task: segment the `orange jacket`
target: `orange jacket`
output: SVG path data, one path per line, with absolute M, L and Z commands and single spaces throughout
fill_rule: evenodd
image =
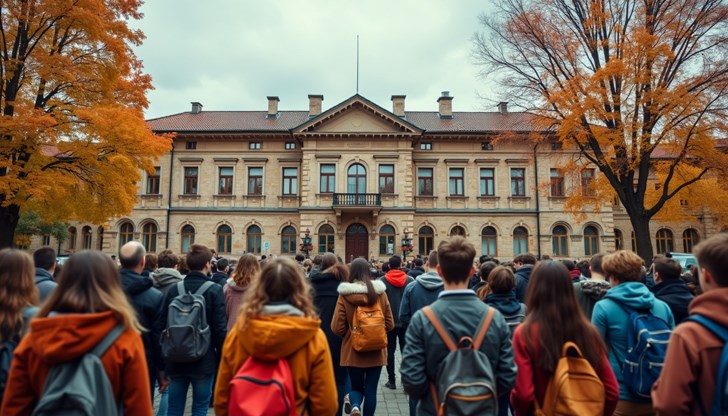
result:
M 267 311 L 251 320 L 245 328 L 245 319 L 241 316 L 229 333 L 225 341 L 216 382 L 214 401 L 216 416 L 228 415 L 228 395 L 229 382 L 250 356 L 265 360 L 287 359 L 295 382 L 296 414 L 300 414 L 306 404 L 307 414 L 319 416 L 334 416 L 338 410 L 337 390 L 334 378 L 331 356 L 325 335 L 320 328 L 320 320 L 301 316 L 290 316 L 301 312 L 289 305 L 278 305 L 277 312 Z
M 2 405 L 1 415 L 21 415 L 30 414 L 41 396 L 46 377 L 51 366 L 79 358 L 99 343 L 118 322 L 111 312 L 90 314 L 68 314 L 34 319 L 31 323 L 31 330 L 22 340 L 15 351 Z M 123 402 L 125 414 L 140 416 L 152 416 L 151 391 L 142 339 L 139 333 L 128 328 L 105 353 L 101 359 L 118 402 Z

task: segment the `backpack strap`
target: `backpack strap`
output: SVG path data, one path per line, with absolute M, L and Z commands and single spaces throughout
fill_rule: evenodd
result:
M 184 284 L 184 280 L 180 280 L 177 284 L 178 296 L 186 293 L 186 290 Z
M 195 291 L 195 295 L 202 295 L 211 287 L 216 284 L 217 283 L 215 283 L 211 281 L 207 281 Z
M 457 346 L 449 335 L 445 330 L 436 316 L 434 312 L 430 306 L 425 306 L 422 310 L 425 315 L 435 329 L 438 334 L 451 352 L 457 350 Z
M 721 410 L 726 408 L 728 404 L 722 401 L 726 392 L 726 383 L 728 383 L 728 352 L 728 329 L 717 323 L 713 320 L 702 315 L 696 314 L 688 317 L 685 321 L 693 321 L 703 326 L 724 342 L 723 350 L 717 367 L 719 370 L 716 382 L 716 388 L 713 397 L 712 406 L 710 414 L 715 415 L 721 414 Z M 702 407 L 702 401 L 698 400 L 702 413 L 705 414 L 705 410 Z
M 484 316 L 481 322 L 480 328 L 475 337 L 473 344 L 473 350 L 479 350 L 481 345 L 488 330 L 492 322 L 495 312 L 495 308 L 489 307 L 488 313 Z
M 96 346 L 92 349 L 90 353 L 95 355 L 99 357 L 103 356 L 105 352 L 119 337 L 126 329 L 126 328 L 122 323 L 118 323 Z

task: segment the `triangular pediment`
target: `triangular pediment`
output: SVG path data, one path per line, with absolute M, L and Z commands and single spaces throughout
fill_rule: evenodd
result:
M 329 135 L 344 134 L 374 134 L 387 135 L 418 134 L 423 131 L 402 118 L 379 106 L 359 95 L 356 95 L 348 99 L 293 129 L 293 133 L 309 133 Z

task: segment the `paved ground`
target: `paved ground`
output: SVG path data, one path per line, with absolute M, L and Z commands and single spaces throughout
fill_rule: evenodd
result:
M 383 415 L 383 416 L 394 415 L 401 415 L 405 416 L 409 414 L 408 400 L 399 382 L 399 373 L 397 370 L 397 376 L 398 390 L 391 390 L 383 386 L 387 381 L 387 376 L 386 369 L 383 367 L 377 398 L 377 405 L 376 416 Z M 192 401 L 191 394 L 191 388 L 186 403 L 186 410 L 185 415 L 192 415 L 190 410 Z M 400 357 L 399 351 L 396 355 L 397 368 L 399 367 Z M 155 414 L 158 408 L 158 395 L 155 399 Z M 214 412 L 211 408 L 207 415 L 214 416 Z

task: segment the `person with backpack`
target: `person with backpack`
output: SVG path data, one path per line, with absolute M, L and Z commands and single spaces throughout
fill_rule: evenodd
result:
M 513 339 L 513 345 L 518 372 L 512 395 L 512 400 L 515 416 L 532 415 L 542 411 L 544 415 L 567 414 L 612 416 L 619 398 L 619 386 L 609 362 L 604 344 L 597 330 L 585 317 L 581 311 L 571 286 L 573 280 L 567 268 L 559 261 L 542 261 L 534 268 L 526 299 L 529 311 L 524 323 L 516 328 Z M 573 354 L 564 360 L 564 351 L 568 351 Z M 564 361 L 568 364 L 574 363 L 570 368 Z
M 152 272 L 150 276 L 154 283 L 154 287 L 157 288 L 164 297 L 171 287 L 182 281 L 184 277 L 182 275 L 178 270 L 179 264 L 179 257 L 171 250 L 164 250 L 157 257 L 158 267 L 156 271 Z
M 352 389 L 349 394 L 352 416 L 371 416 L 375 415 L 377 390 L 382 367 L 387 364 L 387 332 L 394 330 L 394 320 L 384 281 L 371 279 L 371 265 L 363 257 L 352 261 L 349 270 L 349 281 L 340 283 L 337 290 L 339 295 L 331 324 L 333 333 L 343 338 L 342 342 L 340 364 L 347 369 Z
M 620 399 L 614 414 L 620 416 L 638 416 L 654 414 L 650 397 L 651 388 L 658 377 L 664 361 L 664 356 L 670 333 L 674 325 L 674 318 L 668 306 L 653 295 L 641 281 L 643 260 L 634 252 L 621 250 L 603 257 L 602 268 L 613 286 L 602 299 L 595 304 L 592 316 L 592 322 L 598 330 L 610 353 L 609 357 L 611 366 L 619 383 L 620 391 Z
M 728 296 L 728 233 L 720 233 L 696 245 L 694 252 L 698 262 L 700 284 L 704 291 L 690 305 L 689 310 L 690 316 L 673 331 L 667 351 L 664 368 L 652 391 L 653 406 L 657 415 L 725 415 L 728 411 Z
M 386 368 L 388 377 L 388 381 L 384 386 L 390 389 L 396 389 L 395 354 L 398 339 L 401 353 L 405 344 L 405 328 L 400 321 L 399 312 L 403 295 L 407 285 L 414 282 L 414 278 L 408 275 L 400 269 L 402 261 L 401 257 L 394 255 L 389 260 L 390 270 L 380 280 L 385 284 L 387 296 L 391 304 L 395 325 L 393 330 L 387 333 L 387 363 Z
M 34 261 L 27 253 L 14 249 L 2 249 L 0 253 L 0 287 L 3 293 L 0 297 L 0 325 L 0 403 L 2 403 L 6 385 L 7 384 L 14 351 L 27 331 L 31 317 L 37 313 L 38 295 L 39 291 L 34 281 Z
M 688 308 L 694 297 L 681 277 L 682 273 L 682 267 L 678 261 L 672 258 L 660 256 L 654 260 L 654 279 L 656 284 L 650 289 L 657 299 L 660 299 L 668 305 L 674 317 L 676 326 L 685 320 L 688 315 Z
M 170 379 L 168 416 L 181 416 L 184 412 L 188 389 L 192 384 L 192 416 L 205 416 L 212 396 L 213 382 L 222 348 L 227 332 L 227 326 L 223 288 L 208 278 L 211 265 L 212 253 L 206 246 L 192 243 L 186 256 L 187 264 L 191 271 L 186 275 L 185 279 L 169 289 L 164 302 L 162 321 L 166 326 L 162 334 L 161 343 L 162 352 L 164 356 L 166 373 Z
M 152 416 L 151 392 L 143 343 L 140 333 L 143 329 L 136 318 L 136 313 L 122 290 L 118 270 L 112 260 L 105 254 L 95 251 L 82 251 L 74 254 L 65 262 L 57 290 L 53 292 L 30 324 L 30 336 L 24 337 L 16 349 L 7 390 L 13 392 L 5 397 L 0 414 L 4 416 L 23 415 L 89 414 L 111 416 L 122 415 Z M 6 269 L 0 266 L 0 274 Z
M 516 256 L 513 260 L 513 264 L 516 270 L 515 272 L 516 282 L 516 287 L 515 291 L 517 300 L 520 302 L 525 302 L 526 293 L 529 283 L 531 273 L 537 261 L 536 257 L 530 253 L 524 253 Z
M 605 296 L 607 292 L 611 287 L 610 283 L 606 280 L 602 266 L 603 254 L 596 254 L 589 260 L 589 271 L 590 277 L 586 280 L 574 282 L 573 285 L 577 300 L 587 319 L 591 320 L 594 305 Z
M 527 309 L 526 305 L 518 301 L 515 296 L 514 289 L 516 284 L 513 272 L 509 269 L 503 266 L 497 266 L 487 275 L 487 286 L 490 292 L 484 297 L 484 302 L 498 310 L 503 316 L 512 334 L 517 326 L 521 324 L 526 317 Z
M 227 283 L 223 288 L 225 300 L 227 320 L 227 330 L 229 331 L 234 325 L 238 317 L 240 308 L 243 302 L 245 294 L 248 288 L 257 277 L 260 272 L 260 264 L 254 255 L 248 253 L 241 256 L 231 276 L 227 281 Z
M 252 282 L 238 320 L 226 339 L 218 373 L 215 394 L 215 413 L 219 416 L 247 416 L 271 414 L 330 416 L 335 415 L 338 407 L 330 352 L 309 292 L 309 287 L 298 265 L 288 257 L 276 257 L 266 263 L 259 277 Z
M 444 290 L 439 295 L 437 301 L 415 313 L 407 329 L 406 342 L 401 365 L 402 382 L 406 393 L 419 401 L 417 415 L 454 414 L 497 414 L 498 397 L 509 394 L 516 377 L 510 331 L 501 313 L 481 301 L 472 290 L 468 289 L 468 280 L 474 271 L 473 262 L 476 253 L 473 245 L 459 235 L 440 243 L 437 250 L 438 260 L 437 271 L 444 281 Z M 462 388 L 462 383 L 471 384 L 472 388 Z
M 51 247 L 46 246 L 39 248 L 33 252 L 33 259 L 35 266 L 35 283 L 38 288 L 40 302 L 44 302 L 57 286 L 53 276 L 57 266 L 56 251 Z

